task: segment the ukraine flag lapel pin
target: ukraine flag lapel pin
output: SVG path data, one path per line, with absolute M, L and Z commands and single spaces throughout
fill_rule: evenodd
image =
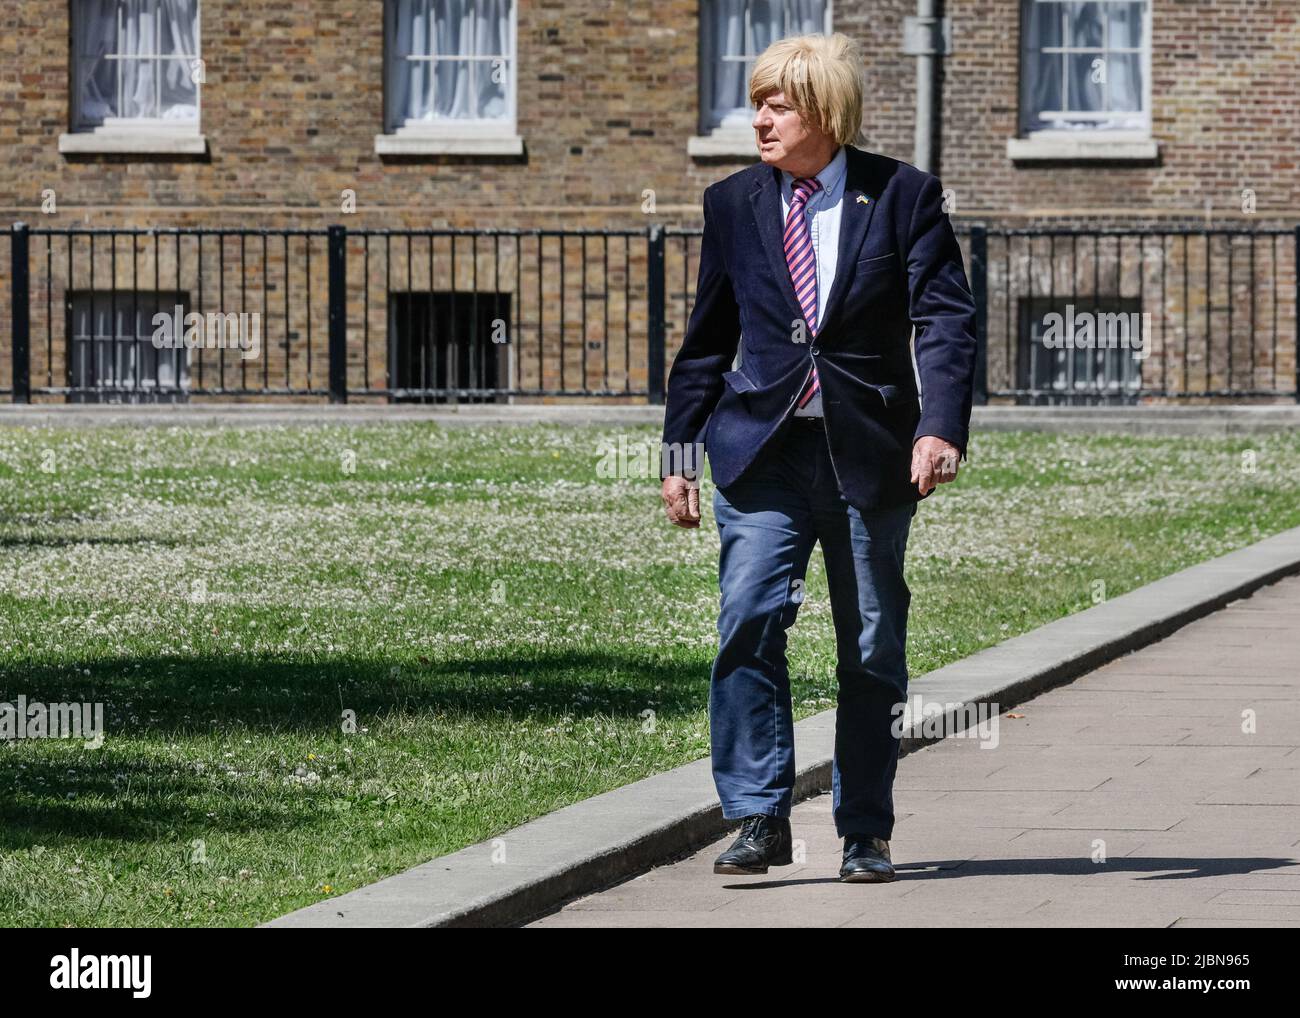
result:
M 863 195 L 859 194 L 856 199 L 858 203 L 865 205 L 869 205 L 870 199 Z

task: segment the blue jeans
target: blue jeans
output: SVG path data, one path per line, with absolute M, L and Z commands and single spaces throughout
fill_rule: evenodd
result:
M 786 654 L 786 630 L 793 624 L 802 598 L 806 567 L 816 540 L 822 543 L 837 647 L 838 696 L 832 789 L 834 818 L 839 836 L 855 833 L 890 839 L 894 822 L 892 790 L 900 742 L 893 736 L 894 706 L 906 700 L 908 678 L 905 649 L 910 592 L 904 579 L 904 552 L 916 503 L 862 514 L 841 496 L 823 431 L 789 419 L 760 457 L 736 483 L 714 492 L 713 507 L 721 538 L 719 648 L 712 670 L 709 705 L 713 776 L 726 819 L 760 813 L 784 817 L 790 814 L 795 773 L 791 696 Z

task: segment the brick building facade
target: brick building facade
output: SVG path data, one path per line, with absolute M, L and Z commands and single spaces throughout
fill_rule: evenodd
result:
M 474 388 L 640 395 L 654 382 L 647 368 L 649 227 L 698 228 L 702 188 L 754 160 L 743 129 L 713 123 L 732 95 L 746 52 L 786 26 L 829 28 L 859 40 L 866 61 L 863 147 L 912 161 L 917 59 L 901 52 L 905 19 L 916 6 L 899 0 L 765 3 L 664 0 L 658 4 L 527 0 L 319 0 L 307 6 L 224 0 L 11 0 L 0 22 L 0 213 L 6 226 L 316 230 L 346 225 L 348 381 L 351 390 Z M 1300 0 L 1063 4 L 1050 0 L 947 0 L 952 50 L 939 61 L 935 170 L 950 191 L 955 226 L 988 225 L 989 374 L 995 390 L 1039 385 L 1025 367 L 1026 319 L 1041 316 L 1035 293 L 1156 313 L 1165 330 L 1141 370 L 1160 371 L 1162 392 L 1295 390 L 1295 256 L 1291 230 L 1300 218 Z M 152 311 L 179 296 L 187 309 L 264 310 L 262 349 L 256 363 L 234 351 L 205 350 L 183 369 L 189 387 L 227 392 L 249 388 L 324 391 L 328 239 L 321 235 L 123 236 L 113 239 L 36 235 L 29 238 L 31 384 L 49 397 L 165 371 L 143 353 L 97 363 L 101 310 L 85 301 L 113 289 L 111 320 L 123 295 Z M 1148 236 L 1073 243 L 1068 279 L 1062 238 L 1001 236 L 999 228 L 1049 225 L 1277 229 L 1273 235 Z M 664 245 L 666 353 L 670 359 L 688 312 L 697 238 L 672 234 Z M 613 230 L 593 237 L 365 235 L 365 230 Z M 1028 61 L 1045 95 L 1058 100 L 1047 134 L 1026 130 Z M 1076 62 L 1096 64 L 1098 51 L 1118 77 L 1091 93 Z M 412 337 L 472 328 L 474 349 Z M 507 343 L 484 348 L 477 333 L 504 320 Z M 133 16 L 158 36 L 145 45 L 121 27 Z M 439 377 L 421 359 L 455 359 Z M 466 102 L 494 116 L 457 117 Z M 7 359 L 12 341 L 4 321 L 0 352 Z M 6 249 L 0 275 L 13 277 Z

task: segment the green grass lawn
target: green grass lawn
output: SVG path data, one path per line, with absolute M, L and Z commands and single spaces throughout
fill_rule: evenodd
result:
M 361 426 L 6 429 L 0 432 L 0 700 L 104 702 L 108 737 L 97 750 L 69 740 L 0 742 L 0 923 L 11 925 L 250 925 L 494 835 L 556 808 L 708 754 L 707 681 L 716 639 L 717 535 L 709 508 L 699 531 L 677 531 L 664 521 L 656 477 L 605 477 L 602 442 L 658 442 L 657 428 L 503 426 L 471 429 L 399 423 Z M 959 479 L 922 504 L 909 541 L 910 665 L 914 676 L 1091 604 L 1100 580 L 1108 597 L 1300 523 L 1300 445 L 1292 436 L 1191 440 L 980 434 Z M 834 706 L 834 640 L 819 552 L 790 644 L 796 713 L 805 716 Z

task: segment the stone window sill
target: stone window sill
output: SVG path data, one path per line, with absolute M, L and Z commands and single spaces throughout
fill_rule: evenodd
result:
M 712 134 L 692 137 L 688 141 L 688 155 L 695 159 L 713 159 L 722 158 L 754 160 L 758 158 L 758 151 L 752 130 L 747 129 L 743 131 L 717 131 Z
M 207 150 L 206 135 L 192 131 L 141 128 L 137 129 L 116 128 L 102 129 L 91 131 L 60 134 L 58 145 L 60 153 L 69 154 L 191 155 L 204 155 Z
M 1079 135 L 1073 132 L 1036 134 L 1026 138 L 1007 138 L 1007 157 L 1014 162 L 1049 161 L 1150 161 L 1158 158 L 1159 143 L 1150 136 L 1125 132 L 1097 131 Z
M 400 131 L 396 133 L 376 135 L 374 139 L 375 153 L 381 156 L 430 156 L 451 155 L 518 156 L 523 155 L 524 147 L 522 137 L 512 131 L 504 131 L 500 133 L 464 134 L 451 134 L 411 131 Z

